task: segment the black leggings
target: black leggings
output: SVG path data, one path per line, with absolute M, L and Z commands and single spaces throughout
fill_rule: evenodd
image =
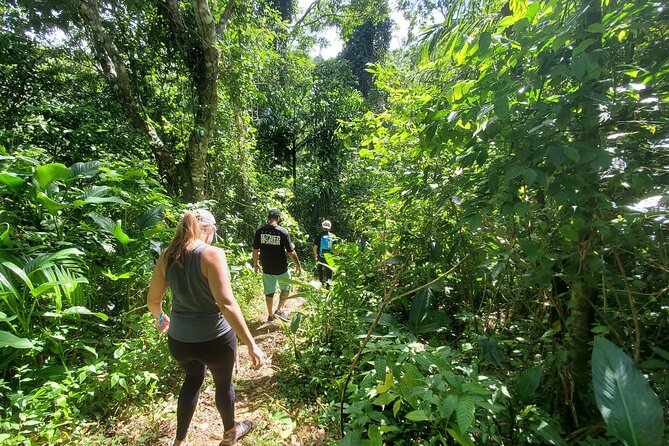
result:
M 327 264 L 326 260 L 324 258 L 320 257 L 319 256 L 318 261 L 321 262 L 317 266 L 318 273 L 319 275 L 319 279 L 322 284 L 325 284 L 328 280 L 332 278 L 333 272 L 330 268 L 322 264 L 321 263 L 323 263 Z
M 237 338 L 233 330 L 213 340 L 199 343 L 187 343 L 178 341 L 168 336 L 168 346 L 171 354 L 184 370 L 186 375 L 178 397 L 177 414 L 177 428 L 176 439 L 181 441 L 185 438 L 194 413 L 196 408 L 201 387 L 205 378 L 206 369 L 210 368 L 215 385 L 215 401 L 226 431 L 234 427 L 235 419 L 234 409 L 235 395 L 232 383 L 232 375 L 236 356 Z

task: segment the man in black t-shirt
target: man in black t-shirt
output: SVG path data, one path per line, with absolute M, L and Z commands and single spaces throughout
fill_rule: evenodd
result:
M 291 278 L 286 257 L 286 252 L 296 264 L 296 275 L 301 275 L 301 267 L 299 259 L 291 242 L 290 236 L 286 229 L 278 225 L 281 219 L 280 212 L 276 209 L 270 209 L 268 217 L 268 223 L 258 228 L 255 234 L 253 244 L 253 261 L 256 274 L 260 271 L 260 262 L 262 263 L 263 279 L 263 286 L 268 312 L 268 322 L 273 321 L 275 316 L 284 321 L 289 321 L 282 309 L 291 287 L 288 282 Z M 278 284 L 280 291 L 279 302 L 276 311 L 272 312 L 273 306 L 273 299 Z

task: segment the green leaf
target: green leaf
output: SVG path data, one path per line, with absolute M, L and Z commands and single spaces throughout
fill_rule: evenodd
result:
M 86 315 L 92 315 L 97 317 L 102 320 L 107 321 L 108 317 L 106 314 L 97 312 L 95 313 L 91 311 L 85 307 L 81 306 L 74 306 L 64 310 L 62 314 L 65 315 L 75 314 Z
M 407 259 L 406 258 L 405 256 L 396 256 L 385 259 L 383 263 L 387 265 L 392 265 L 405 263 Z
M 658 398 L 643 375 L 635 369 L 633 362 L 619 347 L 602 337 L 595 337 L 592 355 L 592 380 L 597 406 L 608 427 L 609 431 L 625 443 L 632 446 L 661 446 L 663 442 L 664 425 L 663 410 Z
M 467 220 L 469 230 L 473 232 L 477 231 L 481 226 L 483 221 L 481 215 L 479 214 L 474 214 L 465 218 L 466 222 Z
M 446 430 L 456 442 L 462 446 L 474 446 L 474 444 L 468 435 L 462 433 L 458 427 L 454 426 L 453 428 Z
M 302 319 L 302 315 L 304 315 L 300 312 L 298 312 L 291 318 L 290 327 L 290 331 L 292 334 L 296 334 L 299 329 L 300 324 Z
M 71 287 L 75 284 L 82 283 L 89 283 L 87 279 L 83 277 L 77 278 L 71 278 L 67 280 L 50 281 L 45 283 L 41 284 L 29 292 L 34 296 L 38 297 L 48 291 L 55 288 L 64 287 Z
M 26 182 L 26 181 L 12 173 L 2 172 L 4 173 L 0 173 L 0 183 L 4 184 L 14 191 L 16 191 L 22 187 Z
M 591 33 L 604 33 L 606 30 L 605 25 L 601 23 L 593 23 L 588 26 L 587 31 Z
M 537 173 L 536 169 L 528 168 L 523 171 L 522 175 L 524 180 L 527 185 L 530 185 L 534 183 L 537 177 Z
M 384 406 L 395 400 L 398 396 L 398 395 L 388 392 L 387 392 L 378 396 L 372 403 L 372 404 L 382 406 Z
M 501 94 L 495 98 L 494 106 L 495 114 L 501 118 L 505 118 L 509 113 L 509 104 L 508 99 L 505 95 Z
M 36 200 L 45 207 L 50 214 L 55 215 L 60 210 L 68 207 L 68 205 L 55 201 L 49 197 L 43 192 L 39 191 L 36 196 Z
M 0 313 L 0 322 L 9 322 L 17 318 L 16 314 L 8 317 L 5 313 L 1 312 Z
M 516 23 L 519 19 L 514 16 L 510 15 L 509 16 L 505 16 L 503 19 L 498 22 L 497 26 L 498 30 L 504 30 L 504 29 L 509 27 Z
M 516 384 L 515 388 L 517 397 L 521 402 L 526 403 L 528 402 L 537 396 L 536 392 L 543 378 L 543 370 L 539 367 L 534 367 L 523 371 L 516 379 Z
M 44 189 L 52 182 L 61 179 L 68 179 L 71 175 L 70 170 L 65 165 L 58 163 L 53 163 L 36 167 L 33 177 L 38 183 L 41 188 Z
M 491 35 L 489 32 L 485 31 L 479 35 L 478 52 L 479 55 L 484 55 L 488 50 L 490 46 L 491 40 Z
M 458 425 L 462 431 L 462 432 L 466 432 L 472 425 L 474 421 L 475 413 L 475 405 L 473 400 L 466 396 L 459 399 L 457 404 L 456 411 L 456 417 Z
M 561 446 L 567 446 L 568 444 L 560 435 L 557 429 L 552 425 L 543 420 L 534 429 L 542 440 L 544 440 L 545 444 Z
M 107 217 L 105 217 L 95 212 L 91 212 L 87 215 L 96 222 L 102 229 L 111 234 L 114 234 L 115 225 L 114 221 Z
M 457 395 L 453 394 L 449 394 L 442 402 L 439 409 L 441 415 L 444 420 L 448 420 L 451 416 L 454 411 L 455 411 L 458 400 Z
M 30 349 L 35 348 L 31 341 L 25 338 L 20 338 L 6 331 L 0 330 L 0 347 L 10 347 L 20 349 Z
M 7 223 L 2 223 L 2 225 L 6 225 L 7 226 L 6 230 L 1 233 L 0 236 L 0 242 L 3 246 L 12 249 L 13 245 L 10 235 L 11 226 Z
M 513 164 L 509 166 L 506 166 L 505 171 L 505 179 L 508 181 L 512 180 L 524 173 L 526 169 L 523 165 Z
M 382 446 L 382 439 L 380 430 L 378 426 L 374 424 L 373 424 L 369 426 L 368 431 L 368 436 L 371 442 L 371 446 Z
M 120 220 L 118 220 L 114 228 L 113 233 L 114 237 L 124 246 L 135 240 L 132 239 L 123 231 Z
M 154 207 L 146 210 L 135 219 L 135 223 L 140 230 L 154 227 L 160 222 L 164 219 L 164 214 L 166 206 L 161 204 Z
M 397 413 L 398 413 L 401 407 L 401 399 L 397 399 L 393 405 L 393 416 L 396 417 L 397 417 Z
M 109 187 L 103 186 L 92 186 L 85 191 L 82 197 L 74 201 L 73 206 L 78 207 L 82 206 L 86 204 L 97 204 L 102 203 L 113 202 L 123 204 L 127 203 L 119 197 L 106 197 L 109 192 Z
M 520 202 L 516 202 L 513 207 L 514 214 L 516 215 L 523 216 L 527 214 L 527 207 L 526 203 Z
M 82 200 L 75 200 L 73 204 L 75 208 L 88 204 L 114 203 L 127 204 L 125 201 L 118 197 L 88 197 Z
M 389 391 L 392 386 L 394 381 L 393 378 L 393 373 L 391 372 L 387 372 L 383 383 L 379 383 L 376 388 L 376 392 L 380 394 L 384 393 Z
M 410 412 L 406 414 L 406 418 L 413 421 L 425 421 L 429 420 L 429 418 L 426 414 L 424 410 L 415 410 Z
M 583 79 L 586 73 L 587 69 L 587 62 L 583 56 L 580 55 L 573 58 L 571 68 L 574 75 L 578 80 Z
M 99 172 L 99 167 L 104 164 L 99 161 L 90 161 L 86 162 L 78 162 L 69 167 L 72 179 L 79 176 L 90 178 L 98 174 Z
M 580 156 L 579 152 L 577 148 L 572 146 L 569 146 L 564 149 L 564 152 L 565 156 L 573 161 L 578 163 L 580 160 Z
M 525 16 L 527 10 L 528 4 L 528 0 L 510 0 L 509 5 L 512 12 L 515 17 L 519 19 Z
M 428 288 L 424 288 L 416 294 L 412 300 L 410 313 L 409 314 L 409 323 L 414 326 L 418 326 L 426 317 L 431 307 L 431 299 L 432 291 Z
M 573 49 L 572 53 L 572 57 L 574 57 L 584 52 L 588 47 L 594 43 L 594 39 L 586 39 Z
M 565 225 L 560 228 L 561 235 L 566 239 L 570 241 L 578 241 L 579 239 L 579 234 L 578 232 L 573 226 L 569 225 Z

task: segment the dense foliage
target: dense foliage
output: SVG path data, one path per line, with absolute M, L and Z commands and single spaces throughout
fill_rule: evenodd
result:
M 154 372 L 176 370 L 144 309 L 145 291 L 154 260 L 185 207 L 210 207 L 219 219 L 238 297 L 258 294 L 258 283 L 247 266 L 250 237 L 270 206 L 281 208 L 301 258 L 310 259 L 312 237 L 323 218 L 332 219 L 339 241 L 328 261 L 336 274 L 328 291 L 306 277 L 295 294 L 306 302 L 286 327 L 290 395 L 285 404 L 311 407 L 333 443 L 345 445 L 602 444 L 659 445 L 668 438 L 666 416 L 669 405 L 669 256 L 667 239 L 669 191 L 669 12 L 661 1 L 399 1 L 398 6 L 413 23 L 426 23 L 438 12 L 443 18 L 410 46 L 389 52 L 389 2 L 316 0 L 303 12 L 294 1 L 135 2 L 130 0 L 61 2 L 52 7 L 16 0 L 0 6 L 0 124 L 0 441 L 9 444 L 68 444 L 97 432 L 174 391 L 177 374 Z M 335 25 L 346 43 L 340 56 L 325 61 L 308 56 L 316 31 Z

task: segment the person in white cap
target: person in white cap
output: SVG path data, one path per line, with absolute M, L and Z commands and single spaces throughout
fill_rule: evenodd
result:
M 215 385 L 215 402 L 224 426 L 224 433 L 220 445 L 231 444 L 251 430 L 253 426 L 249 421 L 235 421 L 235 394 L 232 380 L 233 368 L 236 360 L 237 336 L 247 346 L 254 369 L 259 369 L 266 355 L 256 344 L 246 324 L 239 306 L 233 295 L 225 252 L 221 248 L 210 246 L 216 235 L 216 220 L 208 210 L 199 209 L 184 214 L 178 226 L 173 240 L 157 260 L 149 288 L 147 299 L 148 309 L 156 319 L 156 326 L 160 331 L 168 333 L 168 346 L 171 354 L 185 372 L 185 379 L 180 390 L 177 407 L 177 430 L 173 446 L 188 445 L 187 432 L 198 401 L 199 394 L 207 369 L 211 370 Z M 172 308 L 169 316 L 163 312 L 163 299 L 168 287 L 172 290 Z
M 325 254 L 331 253 L 333 247 L 336 242 L 336 236 L 331 232 L 332 224 L 329 220 L 324 220 L 322 223 L 322 232 L 314 238 L 313 251 L 314 260 L 317 264 L 319 279 L 322 285 L 328 290 L 332 276 L 332 270 L 329 266 L 325 257 Z

